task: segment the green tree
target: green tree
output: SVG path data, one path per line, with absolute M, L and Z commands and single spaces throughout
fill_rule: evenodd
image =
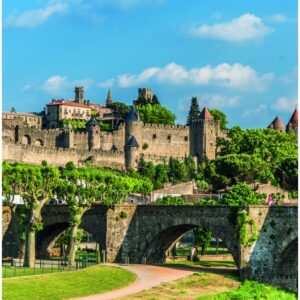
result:
M 159 189 L 163 188 L 164 184 L 165 183 L 169 181 L 168 172 L 168 165 L 164 164 L 159 164 L 155 166 L 155 170 L 154 187 L 155 189 Z
M 26 244 L 24 266 L 32 268 L 35 264 L 35 240 L 36 232 L 43 228 L 41 213 L 43 206 L 53 197 L 59 181 L 59 172 L 57 168 L 46 166 L 33 166 L 18 164 L 8 165 L 10 164 L 3 164 L 2 174 L 5 179 L 2 184 L 3 192 L 6 196 L 6 199 L 10 195 L 19 195 L 22 197 L 26 211 Z
M 187 125 L 191 125 L 192 123 L 197 121 L 198 119 L 199 121 L 200 114 L 200 110 L 197 98 L 196 97 L 192 97 L 191 102 L 190 108 L 187 120 Z
M 176 117 L 172 112 L 165 107 L 157 104 L 153 105 L 149 104 L 144 104 L 146 105 L 138 105 L 134 108 L 139 112 L 141 121 L 145 122 L 143 123 L 157 124 L 174 125 L 174 124 Z
M 259 194 L 252 191 L 250 187 L 246 184 L 244 183 L 240 183 L 235 185 L 230 189 L 230 190 L 223 195 L 220 204 L 232 206 L 257 205 L 260 204 L 261 198 Z
M 15 113 L 16 111 L 15 107 L 14 106 L 12 107 L 11 108 L 10 112 Z
M 198 227 L 193 230 L 194 234 L 194 242 L 196 249 L 199 247 L 201 247 L 201 255 L 204 255 L 207 247 L 209 247 L 211 241 L 212 235 L 212 233 L 208 230 L 204 228 Z M 198 253 L 198 250 L 197 251 Z
M 107 106 L 115 111 L 115 116 L 117 117 L 118 121 L 121 120 L 125 119 L 130 110 L 130 107 L 124 103 L 120 102 L 113 102 Z
M 169 167 L 169 178 L 172 183 L 176 183 L 185 182 L 189 180 L 189 177 L 188 170 L 184 163 L 172 157 L 170 157 L 169 162 L 168 169 Z
M 153 180 L 155 176 L 155 168 L 153 163 L 151 162 L 145 162 L 144 158 L 142 157 L 139 162 L 138 167 L 138 172 L 142 175 L 149 178 L 151 180 Z
M 125 201 L 127 195 L 131 192 L 136 192 L 146 194 L 150 193 L 153 187 L 150 181 L 138 179 L 117 175 L 108 170 L 104 170 L 91 168 L 86 168 L 84 169 L 64 169 L 63 172 L 64 180 L 62 180 L 59 189 L 58 195 L 68 203 L 71 217 L 70 234 L 70 238 L 67 251 L 69 265 L 74 266 L 76 250 L 79 242 L 78 238 L 78 229 L 81 223 L 82 217 L 85 212 L 91 208 L 93 204 L 99 203 L 106 205 L 110 205 Z
M 186 156 L 184 160 L 184 163 L 187 169 L 188 173 L 188 175 L 189 179 L 193 179 L 195 177 L 196 171 L 196 165 L 194 160 L 192 156 L 190 155 L 188 156 Z
M 227 120 L 227 116 L 222 111 L 215 109 L 210 109 L 209 111 L 213 117 L 215 121 L 216 120 L 220 121 L 220 128 L 222 129 L 226 129 L 227 127 L 228 122 Z

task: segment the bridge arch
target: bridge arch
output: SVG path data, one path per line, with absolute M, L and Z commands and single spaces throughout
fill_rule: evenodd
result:
M 298 284 L 298 238 L 296 238 L 291 242 L 289 243 L 279 256 L 272 275 L 273 279 L 273 284 L 285 288 L 289 290 L 296 291 L 295 288 Z
M 144 245 L 145 249 L 142 259 L 146 258 L 147 262 L 155 264 L 160 264 L 164 263 L 167 256 L 167 252 L 171 250 L 178 240 L 186 233 L 192 229 L 199 227 L 201 227 L 211 231 L 214 236 L 216 236 L 224 241 L 233 257 L 236 264 L 239 265 L 239 254 L 237 250 L 239 248 L 234 247 L 235 243 L 235 237 L 228 233 L 225 228 L 220 228 L 219 226 L 215 226 L 211 224 L 206 224 L 200 220 L 200 222 L 183 223 L 183 224 L 168 227 L 162 230 L 150 241 L 146 240 Z

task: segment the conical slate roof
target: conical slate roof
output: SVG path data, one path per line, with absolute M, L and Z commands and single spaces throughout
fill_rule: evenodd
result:
M 113 103 L 111 90 L 109 89 L 107 96 L 106 103 L 108 105 Z
M 288 123 L 288 125 L 291 124 L 293 126 L 298 126 L 298 112 L 297 108 L 296 108 L 293 113 L 293 114 L 290 119 Z
M 285 127 L 283 123 L 279 117 L 277 115 L 276 117 L 271 124 L 267 127 L 270 128 L 277 130 L 285 130 Z
M 208 107 L 204 107 L 204 108 L 201 113 L 199 119 L 213 120 L 213 117 L 207 108 Z
M 134 108 L 135 107 L 131 107 L 131 109 L 125 120 L 126 124 L 128 122 L 138 121 L 138 114 Z
M 87 123 L 87 125 L 90 125 L 88 126 L 93 125 L 99 125 L 98 121 L 96 120 L 95 116 L 91 118 Z
M 139 145 L 135 137 L 133 136 L 132 136 L 129 141 L 127 145 L 129 148 L 135 147 L 139 147 Z

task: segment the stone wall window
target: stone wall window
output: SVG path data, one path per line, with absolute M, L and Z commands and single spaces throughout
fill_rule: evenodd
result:
M 185 136 L 184 139 L 184 141 L 188 141 L 188 136 Z
M 215 144 L 211 143 L 210 142 L 210 146 L 213 146 Z
M 156 133 L 155 135 L 154 133 L 152 136 L 153 139 L 156 139 L 157 137 Z
M 170 142 L 171 139 L 171 137 L 170 133 L 167 137 L 167 138 Z

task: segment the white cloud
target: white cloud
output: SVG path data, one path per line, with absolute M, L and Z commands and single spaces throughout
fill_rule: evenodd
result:
M 85 90 L 89 89 L 94 83 L 94 80 L 87 78 L 86 79 L 82 79 L 73 81 L 71 84 L 71 85 L 76 86 L 84 86 Z
M 22 88 L 21 90 L 23 91 L 27 91 L 32 89 L 34 87 L 30 84 L 25 84 Z
M 277 14 L 267 17 L 267 20 L 273 22 L 282 23 L 286 21 L 287 21 L 287 17 L 285 15 L 281 14 Z
M 272 105 L 272 107 L 275 111 L 286 112 L 292 112 L 297 106 L 298 102 L 297 99 L 290 98 L 290 99 L 286 97 L 281 97 L 276 100 L 275 104 Z
M 260 104 L 258 107 L 252 110 L 246 110 L 242 115 L 242 117 L 246 117 L 250 115 L 255 115 L 267 109 L 268 106 L 265 104 Z
M 233 107 L 239 104 L 239 102 L 240 98 L 237 96 L 226 96 L 218 94 L 207 94 L 199 97 L 200 102 L 204 102 L 205 104 L 205 106 L 207 106 L 210 108 L 218 108 L 229 107 Z
M 118 76 L 118 82 L 119 86 L 124 88 L 136 85 L 147 82 L 149 80 L 155 76 L 160 70 L 160 68 L 149 68 L 136 75 L 124 74 Z
M 219 23 L 211 25 L 206 25 L 206 24 L 190 28 L 189 33 L 192 37 L 215 39 L 232 42 L 241 42 L 249 40 L 253 40 L 261 38 L 273 32 L 274 30 L 266 26 L 260 18 L 252 14 L 247 13 L 226 23 Z
M 253 69 L 249 66 L 245 66 L 237 63 L 232 65 L 225 63 L 213 67 L 209 65 L 198 68 L 193 68 L 189 70 L 182 66 L 175 63 L 170 63 L 162 68 L 152 67 L 145 70 L 138 74 L 123 74 L 118 76 L 118 82 L 119 86 L 125 88 L 138 85 L 146 82 L 153 81 L 160 83 L 177 85 L 184 84 L 190 84 L 198 86 L 211 85 L 221 86 L 240 89 L 262 90 L 265 89 L 268 83 L 273 80 L 274 76 L 270 73 L 260 75 Z
M 10 27 L 19 28 L 30 28 L 35 27 L 43 23 L 52 16 L 56 14 L 62 14 L 67 12 L 69 7 L 67 3 L 54 2 L 52 1 L 47 4 L 44 8 L 36 9 L 25 11 L 20 14 L 13 13 L 6 18 L 5 22 L 6 26 Z
M 110 88 L 114 86 L 116 80 L 113 78 L 106 80 L 98 84 L 99 87 L 104 88 Z
M 44 84 L 42 84 L 41 88 L 47 92 L 51 94 L 53 93 L 57 93 L 61 92 L 70 85 L 69 84 L 67 77 L 58 75 L 54 76 L 53 76 L 47 79 Z

